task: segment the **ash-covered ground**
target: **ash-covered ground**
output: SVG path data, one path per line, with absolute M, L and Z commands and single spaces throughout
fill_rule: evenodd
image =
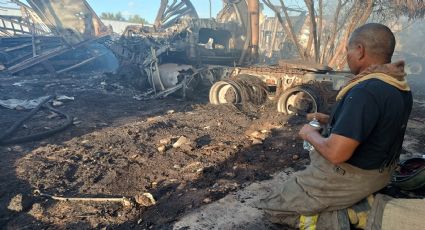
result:
M 307 153 L 302 150 L 302 142 L 297 136 L 300 126 L 306 122 L 302 117 L 286 116 L 277 113 L 275 105 L 271 102 L 259 108 L 246 110 L 233 106 L 214 106 L 208 104 L 207 92 L 201 91 L 189 100 L 182 100 L 178 95 L 160 100 L 140 101 L 133 98 L 138 92 L 123 86 L 109 76 L 94 74 L 70 75 L 53 78 L 48 76 L 8 77 L 0 78 L 0 99 L 32 99 L 47 95 L 67 95 L 75 98 L 56 107 L 74 117 L 73 126 L 45 140 L 16 145 L 0 146 L 0 226 L 6 229 L 66 229 L 104 228 L 111 229 L 170 229 L 176 221 L 203 206 L 213 203 L 229 194 L 234 193 L 254 183 L 270 179 L 275 174 L 289 168 L 300 170 L 308 163 Z M 425 110 L 424 94 L 417 93 L 404 149 L 408 156 L 423 154 Z M 63 202 L 32 195 L 36 189 L 48 194 L 69 197 L 133 197 L 146 193 L 152 194 L 156 201 L 155 205 L 148 207 L 142 205 L 124 206 L 120 203 L 105 203 L 70 201 Z M 20 136 L 57 126 L 64 120 L 47 112 L 40 112 L 14 135 Z M 12 110 L 0 107 L 0 130 L 5 130 L 29 111 Z M 415 76 L 413 90 L 419 92 L 423 89 L 421 78 Z

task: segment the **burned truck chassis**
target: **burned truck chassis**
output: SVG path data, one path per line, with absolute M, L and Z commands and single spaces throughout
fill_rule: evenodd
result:
M 346 72 L 336 71 L 324 66 L 320 67 L 309 64 L 289 62 L 282 62 L 276 66 L 266 66 L 256 65 L 248 67 L 235 67 L 223 65 L 230 61 L 216 56 L 196 56 L 192 60 L 188 53 L 194 45 L 189 42 L 187 47 L 178 47 L 180 40 L 176 40 L 177 45 L 171 42 L 176 34 L 167 37 L 161 36 L 154 37 L 148 36 L 136 39 L 147 39 L 142 42 L 134 42 L 135 37 L 122 37 L 119 42 L 112 45 L 114 51 L 119 52 L 119 56 L 126 57 L 124 60 L 138 66 L 141 72 L 146 76 L 146 80 L 152 88 L 146 95 L 146 99 L 164 97 L 179 90 L 183 91 L 184 97 L 187 89 L 197 87 L 199 80 L 211 85 L 209 99 L 211 104 L 235 104 L 244 103 L 263 104 L 267 99 L 276 100 L 278 112 L 288 114 L 295 113 L 324 112 L 329 110 L 330 106 L 334 103 L 337 92 L 345 83 L 351 74 Z M 170 74 L 177 75 L 173 85 L 168 85 L 166 77 Z M 151 44 L 147 52 L 142 52 L 140 44 Z M 136 46 L 132 48 L 123 48 L 122 44 Z M 218 61 L 217 66 L 210 60 Z M 198 49 L 192 53 L 199 54 Z M 231 60 L 235 64 L 236 58 Z M 176 59 L 181 54 L 182 58 Z
M 223 80 L 216 83 L 211 87 L 209 97 L 212 104 L 242 103 L 249 102 L 254 102 L 255 104 L 264 103 L 267 98 L 276 101 L 278 112 L 289 114 L 297 113 L 302 114 L 316 112 L 329 112 L 331 106 L 334 104 L 336 95 L 340 87 L 344 85 L 350 75 L 348 72 L 334 71 L 327 67 L 314 68 L 309 65 L 287 63 L 281 62 L 279 66 L 268 66 L 238 67 L 233 69 L 228 79 Z M 242 96 L 248 88 L 252 88 L 251 91 L 255 92 L 261 90 L 265 91 L 266 97 L 259 101 L 251 96 Z M 237 84 L 247 78 L 258 79 L 258 81 L 251 81 L 247 84 Z

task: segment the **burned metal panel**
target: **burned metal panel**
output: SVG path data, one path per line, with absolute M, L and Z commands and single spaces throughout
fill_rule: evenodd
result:
M 6 7 L 0 6 L 0 37 L 8 37 L 20 35 L 46 35 L 51 34 L 51 32 L 35 13 L 29 7 L 22 3 L 18 1 L 12 1 L 17 5 L 13 7 Z
M 47 52 L 63 45 L 61 41 L 60 37 L 54 36 L 39 36 L 35 39 L 29 36 L 17 36 L 13 37 L 0 37 L 0 61 L 4 66 L 8 68 L 20 64 L 29 58 L 33 57 L 33 51 L 35 50 L 36 54 L 40 55 L 45 52 Z
M 106 36 L 108 31 L 95 13 L 84 0 L 77 1 L 63 0 L 46 1 L 44 0 L 28 0 L 29 6 L 17 0 L 12 0 L 20 9 L 16 8 L 14 14 L 7 18 L 0 16 L 0 23 L 7 19 L 9 20 L 10 28 L 5 27 L 6 23 L 2 23 L 8 33 L 4 36 L 0 38 L 0 72 L 13 75 L 18 74 L 50 73 L 54 75 L 64 73 L 70 71 L 76 71 L 81 70 L 90 65 L 91 70 L 103 72 L 113 72 L 118 66 L 117 60 L 110 49 L 104 46 L 109 40 L 109 36 Z M 0 24 L 0 32 L 2 28 Z
M 37 37 L 35 41 L 37 55 L 33 55 L 31 37 L 12 37 L 0 39 L 0 64 L 5 72 L 9 74 L 17 74 L 21 72 L 28 73 L 36 73 L 48 71 L 53 74 L 59 74 L 76 69 L 82 68 L 85 65 L 90 65 L 94 71 L 113 72 L 118 66 L 117 60 L 110 50 L 103 45 L 101 39 L 93 39 L 82 42 L 71 47 L 63 43 L 61 37 L 53 36 Z
M 0 36 L 11 36 L 20 35 L 31 34 L 31 32 L 28 25 L 27 25 L 21 21 L 22 19 L 21 17 L 0 15 Z
M 101 21 L 85 0 L 29 0 L 27 1 L 33 9 L 40 17 L 46 25 L 48 25 L 51 29 L 56 31 L 70 44 L 77 44 L 103 35 L 107 33 L 107 28 Z

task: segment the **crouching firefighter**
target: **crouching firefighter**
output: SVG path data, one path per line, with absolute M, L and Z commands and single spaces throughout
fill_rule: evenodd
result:
M 399 158 L 406 127 L 412 106 L 412 95 L 405 78 L 404 62 L 391 63 L 392 56 L 395 48 L 395 37 L 389 28 L 380 24 L 370 23 L 360 27 L 353 32 L 347 45 L 347 61 L 351 72 L 356 75 L 342 88 L 337 97 L 337 102 L 330 116 L 321 113 L 309 114 L 308 119 L 316 118 L 325 128 L 327 134 L 323 135 L 314 127 L 307 124 L 299 132 L 300 137 L 311 144 L 314 150 L 310 151 L 311 164 L 304 170 L 296 173 L 292 176 L 268 196 L 255 203 L 256 207 L 264 210 L 267 216 L 272 222 L 288 225 L 302 229 L 350 229 L 350 225 L 354 225 L 358 228 L 366 228 L 367 211 L 373 203 L 373 194 L 386 186 L 389 182 Z

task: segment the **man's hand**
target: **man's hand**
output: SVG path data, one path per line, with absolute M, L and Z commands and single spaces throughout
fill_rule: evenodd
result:
M 321 113 L 310 113 L 306 115 L 307 120 L 311 121 L 311 119 L 312 121 L 314 117 L 315 118 L 322 124 L 328 124 L 329 120 L 329 115 Z
M 327 138 L 322 137 L 319 132 L 316 128 L 306 123 L 302 128 L 299 133 L 300 137 L 314 146 L 315 150 L 318 152 L 329 161 L 334 164 L 342 163 L 346 161 L 351 157 L 353 153 L 360 143 L 359 141 L 336 134 L 332 134 Z
M 319 133 L 319 130 L 316 128 L 308 124 L 306 124 L 306 126 L 305 124 L 299 132 L 299 136 L 304 140 L 307 140 L 308 137 L 307 136 L 312 133 Z

